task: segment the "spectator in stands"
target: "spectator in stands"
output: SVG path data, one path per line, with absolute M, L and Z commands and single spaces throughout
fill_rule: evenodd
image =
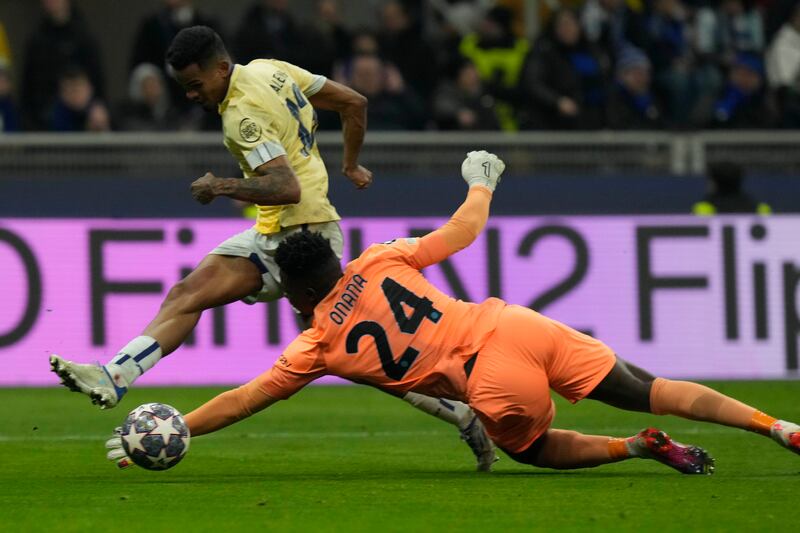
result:
M 118 129 L 132 131 L 165 131 L 181 129 L 184 125 L 178 110 L 172 106 L 161 69 L 150 63 L 143 63 L 135 68 L 130 77 L 128 98 L 120 107 L 118 115 L 119 119 Z
M 22 103 L 24 117 L 31 129 L 44 129 L 49 123 L 48 113 L 52 108 L 59 91 L 59 74 L 66 65 L 77 65 L 85 72 L 96 94 L 103 95 L 103 83 L 100 59 L 96 44 L 78 11 L 69 0 L 41 0 L 43 15 L 38 28 L 28 42 L 24 60 L 22 87 Z
M 13 88 L 11 71 L 8 64 L 4 59 L 0 59 L 0 133 L 16 132 L 20 130 L 20 124 L 19 115 L 13 97 Z
M 616 81 L 615 86 L 611 93 L 608 109 L 608 124 L 612 129 L 627 130 L 655 130 L 663 128 L 664 124 L 662 110 L 652 90 L 651 81 L 651 65 L 649 60 L 643 52 L 637 48 L 631 46 L 621 52 L 618 58 L 616 66 Z
M 737 54 L 742 52 L 763 55 L 765 43 L 763 19 L 753 0 L 724 0 L 717 6 L 704 6 L 697 11 L 694 24 L 694 44 L 696 60 L 693 69 L 695 97 L 701 102 L 708 93 L 718 92 L 723 80 L 723 75 L 731 66 Z
M 508 131 L 515 131 L 518 127 L 514 105 L 519 97 L 518 89 L 520 78 L 530 46 L 526 39 L 516 37 L 511 29 L 512 21 L 511 11 L 502 7 L 496 7 L 491 9 L 481 21 L 476 32 L 467 35 L 462 39 L 459 49 L 462 55 L 475 65 L 483 81 L 497 98 L 495 112 L 502 129 Z
M 418 130 L 423 128 L 425 124 L 425 111 L 420 101 L 410 88 L 406 87 L 403 78 L 396 69 L 385 66 L 381 59 L 373 55 L 358 55 L 351 60 L 349 85 L 358 92 L 367 97 L 369 101 L 368 112 L 368 123 L 371 130 Z
M 744 129 L 765 128 L 774 126 L 774 114 L 765 97 L 764 84 L 764 68 L 762 59 L 755 54 L 738 53 L 729 71 L 726 83 L 716 98 L 701 104 L 696 111 L 695 121 L 700 127 L 715 128 Z
M 352 32 L 349 49 L 350 54 L 336 61 L 333 70 L 332 80 L 345 85 L 350 85 L 352 74 L 352 66 L 355 58 L 362 56 L 371 56 L 380 57 L 380 49 L 376 33 L 365 27 Z M 339 130 L 341 126 L 340 118 L 338 113 L 326 110 L 317 110 L 318 128 L 322 130 Z M 383 68 L 391 79 L 401 76 L 397 68 L 383 60 Z
M 360 56 L 371 56 L 382 57 L 380 46 L 378 40 L 377 34 L 371 30 L 366 28 L 361 28 L 354 32 L 351 39 L 350 54 L 336 63 L 333 77 L 335 81 L 346 85 L 350 83 L 351 73 L 351 67 L 353 59 Z M 384 68 L 397 73 L 397 75 L 402 76 L 396 66 L 385 60 L 383 60 Z
M 144 18 L 139 24 L 131 53 L 129 67 L 131 72 L 140 65 L 146 63 L 154 65 L 160 69 L 165 80 L 168 75 L 165 59 L 166 52 L 173 39 L 181 29 L 197 25 L 209 26 L 220 34 L 218 23 L 194 7 L 192 0 L 163 0 L 163 7 L 156 12 Z M 186 99 L 183 91 L 177 83 L 168 84 L 167 89 L 172 105 L 187 114 L 191 108 L 190 102 Z
M 598 47 L 615 61 L 618 52 L 631 45 L 642 48 L 646 46 L 647 38 L 643 14 L 643 3 L 623 0 L 586 0 L 581 13 L 581 25 L 588 41 Z
M 310 25 L 302 29 L 306 37 L 306 48 L 314 53 L 309 55 L 304 68 L 312 72 L 332 78 L 335 64 L 339 61 L 350 56 L 351 40 L 350 32 L 345 28 L 342 22 L 339 4 L 337 0 L 316 0 L 315 4 L 316 12 Z
M 434 103 L 434 115 L 438 128 L 442 130 L 497 130 L 499 126 L 493 107 L 495 100 L 485 89 L 475 66 L 468 61 L 464 61 L 457 73 L 456 79 L 442 82 L 436 91 L 436 97 Z
M 245 64 L 255 59 L 264 58 L 273 58 L 287 61 L 302 67 L 306 65 L 307 54 L 313 52 L 306 49 L 303 40 L 302 32 L 294 18 L 288 10 L 288 0 L 258 0 L 246 11 L 235 36 L 233 50 L 237 62 Z
M 351 56 L 364 55 L 380 55 L 380 47 L 377 36 L 374 32 L 366 29 L 362 29 L 353 35 L 351 49 Z
M 80 66 L 68 66 L 62 72 L 58 81 L 58 97 L 52 109 L 51 118 L 51 127 L 52 131 L 67 132 L 92 131 L 97 132 L 111 130 L 110 118 L 107 108 L 95 94 L 94 88 L 87 73 Z
M 427 99 L 433 92 L 437 74 L 433 50 L 422 36 L 419 28 L 419 24 L 415 24 L 403 3 L 398 0 L 390 0 L 382 6 L 380 17 L 381 24 L 378 33 L 378 40 L 382 57 L 397 67 L 404 80 L 415 93 Z
M 674 124 L 685 124 L 696 102 L 696 81 L 694 77 L 694 58 L 689 35 L 690 31 L 686 8 L 680 0 L 654 0 L 652 12 L 647 18 L 646 25 L 649 36 L 646 50 L 654 68 L 654 81 L 656 92 L 666 103 L 670 120 Z M 713 93 L 713 88 L 700 91 L 704 94 Z
M 697 39 L 697 48 L 702 53 L 717 55 L 723 65 L 730 64 L 734 56 L 740 52 L 763 53 L 765 44 L 764 35 L 764 24 L 760 11 L 756 8 L 754 0 L 723 0 L 717 7 L 707 6 L 699 9 L 696 15 L 695 28 Z
M 772 213 L 770 205 L 763 202 L 759 202 L 742 190 L 743 170 L 741 166 L 731 162 L 724 161 L 710 164 L 707 171 L 707 193 L 701 201 L 694 204 L 692 210 L 695 215 L 704 216 L 729 213 L 756 213 L 762 215 L 768 215 Z
M 380 51 L 376 34 L 367 28 L 362 28 L 357 30 L 352 34 L 349 49 L 351 53 L 339 59 L 334 65 L 332 78 L 336 81 L 343 84 L 348 84 L 350 79 L 350 67 L 353 58 L 363 55 L 372 55 L 380 57 Z
M 451 78 L 456 76 L 463 63 L 464 59 L 459 51 L 459 47 L 463 36 L 473 31 L 484 14 L 476 3 L 470 2 L 456 2 L 449 4 L 436 4 L 436 10 L 429 19 L 431 27 L 428 35 L 439 79 L 444 77 Z
M 522 90 L 531 104 L 524 114 L 523 127 L 534 129 L 597 129 L 605 125 L 609 60 L 601 54 L 584 37 L 575 12 L 569 9 L 560 9 L 554 15 L 535 47 L 526 65 L 522 83 Z
M 780 125 L 785 127 L 800 128 L 800 3 L 797 3 L 790 17 L 777 33 L 767 53 L 766 62 L 767 75 L 770 87 L 775 93 L 781 118 Z

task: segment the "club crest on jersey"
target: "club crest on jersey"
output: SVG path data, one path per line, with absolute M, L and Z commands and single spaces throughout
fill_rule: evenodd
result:
M 253 120 L 249 118 L 243 118 L 239 125 L 239 131 L 241 138 L 248 142 L 254 142 L 260 139 L 261 135 L 261 127 Z

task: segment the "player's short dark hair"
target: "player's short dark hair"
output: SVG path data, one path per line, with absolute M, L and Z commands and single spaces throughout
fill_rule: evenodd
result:
M 331 247 L 330 241 L 317 232 L 309 231 L 300 231 L 291 235 L 281 242 L 276 251 L 275 260 L 281 270 L 291 277 L 300 278 L 316 277 L 316 274 L 326 271 L 333 262 L 339 263 Z
M 221 58 L 228 58 L 229 56 L 221 37 L 212 29 L 206 26 L 193 26 L 182 30 L 175 36 L 166 53 L 166 61 L 174 70 L 181 70 L 195 63 L 203 68 L 209 65 L 213 60 Z

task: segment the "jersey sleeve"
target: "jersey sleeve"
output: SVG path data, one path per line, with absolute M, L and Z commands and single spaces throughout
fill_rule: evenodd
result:
M 314 96 L 323 86 L 327 79 L 325 76 L 314 74 L 302 68 L 287 62 L 276 60 L 272 60 L 273 64 L 288 73 L 295 82 L 306 97 Z
M 327 373 L 323 358 L 316 343 L 304 333 L 299 336 L 285 349 L 283 354 L 270 369 L 257 378 L 259 382 L 259 389 L 264 393 L 276 399 L 287 399 L 312 381 Z
M 365 251 L 362 257 L 373 256 L 377 257 L 380 256 L 384 259 L 395 259 L 401 261 L 418 270 L 436 262 L 431 255 L 430 242 L 426 241 L 426 246 L 421 246 L 424 238 L 400 238 L 380 244 L 373 245 Z
M 469 191 L 467 198 L 448 222 L 436 230 L 420 238 L 398 239 L 381 245 L 390 247 L 395 254 L 409 265 L 418 270 L 439 262 L 471 244 L 482 230 L 488 218 L 489 206 L 492 196 L 492 192 L 483 187 L 472 187 Z
M 243 100 L 234 107 L 229 108 L 223 115 L 223 127 L 225 134 L 225 144 L 234 156 L 240 155 L 246 162 L 250 172 L 254 172 L 256 168 L 282 155 L 286 155 L 286 151 L 280 141 L 280 137 L 271 118 L 265 111 Z

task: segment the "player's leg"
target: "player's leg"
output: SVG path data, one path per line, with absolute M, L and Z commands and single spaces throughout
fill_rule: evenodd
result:
M 153 367 L 160 359 L 173 351 L 186 339 L 197 323 L 203 310 L 236 301 L 257 290 L 261 285 L 261 275 L 257 267 L 247 258 L 211 255 L 205 258 L 197 268 L 170 290 L 158 313 L 141 335 L 136 337 L 119 350 L 118 354 L 103 366 L 77 364 L 62 360 L 56 356 L 50 357 L 53 368 L 69 388 L 88 395 L 103 407 L 113 407 L 132 384 L 144 373 Z
M 262 276 L 257 266 L 248 258 L 217 255 L 209 255 L 185 278 L 172 287 L 155 318 L 147 326 L 141 335 L 157 339 L 163 357 L 171 353 L 183 343 L 196 325 L 203 311 L 237 301 L 259 290 L 262 285 Z
M 402 399 L 418 409 L 458 428 L 462 439 L 470 448 L 477 460 L 477 471 L 491 472 L 492 465 L 498 460 L 494 444 L 489 437 L 483 424 L 470 407 L 462 402 L 433 397 L 413 392 L 404 393 L 381 387 L 371 383 L 354 380 L 354 382 L 373 387 L 394 397 Z
M 650 403 L 650 393 L 655 376 L 640 368 L 616 356 L 614 365 L 608 373 L 586 397 L 622 409 L 643 412 L 651 412 Z
M 587 468 L 638 457 L 655 459 L 684 473 L 695 474 L 713 472 L 713 460 L 701 449 L 674 442 L 664 433 L 658 430 L 646 430 L 630 438 L 614 438 L 606 436 L 584 435 L 577 432 L 549 428 L 555 412 L 549 393 L 546 371 L 535 364 L 526 364 L 523 357 L 506 358 L 486 349 L 480 356 L 484 360 L 476 364 L 477 382 L 470 381 L 470 401 L 483 419 L 490 437 L 515 461 L 540 467 L 559 469 Z M 514 353 L 512 348 L 505 353 Z M 493 344 L 497 344 L 497 334 Z
M 206 309 L 230 303 L 258 291 L 264 284 L 266 270 L 259 261 L 250 258 L 250 249 L 257 234 L 251 230 L 233 237 L 222 244 L 201 262 L 199 266 L 170 290 L 157 315 L 140 335 L 130 341 L 104 366 L 68 362 L 55 355 L 51 356 L 51 366 L 67 387 L 74 391 L 83 393 L 91 397 L 93 402 L 104 408 L 114 407 L 134 381 L 157 363 L 160 358 L 174 351 L 186 338 L 195 326 L 202 312 Z
M 608 374 L 587 397 L 624 409 L 663 415 L 669 414 L 689 419 L 714 423 L 742 429 L 767 436 L 796 453 L 800 453 L 800 426 L 791 422 L 779 420 L 737 400 L 703 385 L 686 381 L 678 381 L 655 377 L 618 357 L 616 363 Z
M 565 469 L 586 468 L 623 460 L 628 458 L 615 453 L 609 442 L 616 440 L 609 437 L 590 435 L 584 435 L 574 431 L 555 429 L 550 428 L 526 449 L 520 452 L 507 451 L 508 455 L 517 462 L 546 468 Z
M 521 452 L 506 451 L 510 457 L 519 462 L 545 468 L 566 469 L 587 468 L 635 458 L 646 458 L 656 460 L 685 474 L 709 474 L 714 472 L 714 460 L 701 448 L 682 444 L 672 440 L 665 432 L 655 429 L 649 428 L 629 438 L 614 438 L 606 436 L 587 435 L 572 431 L 556 429 L 549 429 L 531 445 Z
M 589 435 L 549 428 L 556 412 L 548 390 L 552 388 L 572 401 L 582 399 L 608 374 L 615 361 L 614 354 L 606 347 L 589 337 L 525 308 L 510 306 L 504 310 L 494 334 L 481 351 L 468 382 L 468 394 L 471 404 L 481 417 L 491 438 L 515 460 L 526 464 L 559 469 L 591 467 L 635 457 L 653 458 L 685 473 L 701 473 L 710 471 L 713 461 L 699 448 L 677 444 L 661 431 L 649 430 L 626 439 Z M 582 355 L 579 369 L 574 363 L 569 346 L 577 349 Z
M 401 398 L 405 401 L 416 408 L 458 428 L 462 439 L 469 446 L 476 458 L 478 471 L 491 471 L 492 465 L 498 460 L 493 443 L 486 432 L 482 422 L 468 405 L 462 402 L 432 397 L 413 392 L 408 392 Z

